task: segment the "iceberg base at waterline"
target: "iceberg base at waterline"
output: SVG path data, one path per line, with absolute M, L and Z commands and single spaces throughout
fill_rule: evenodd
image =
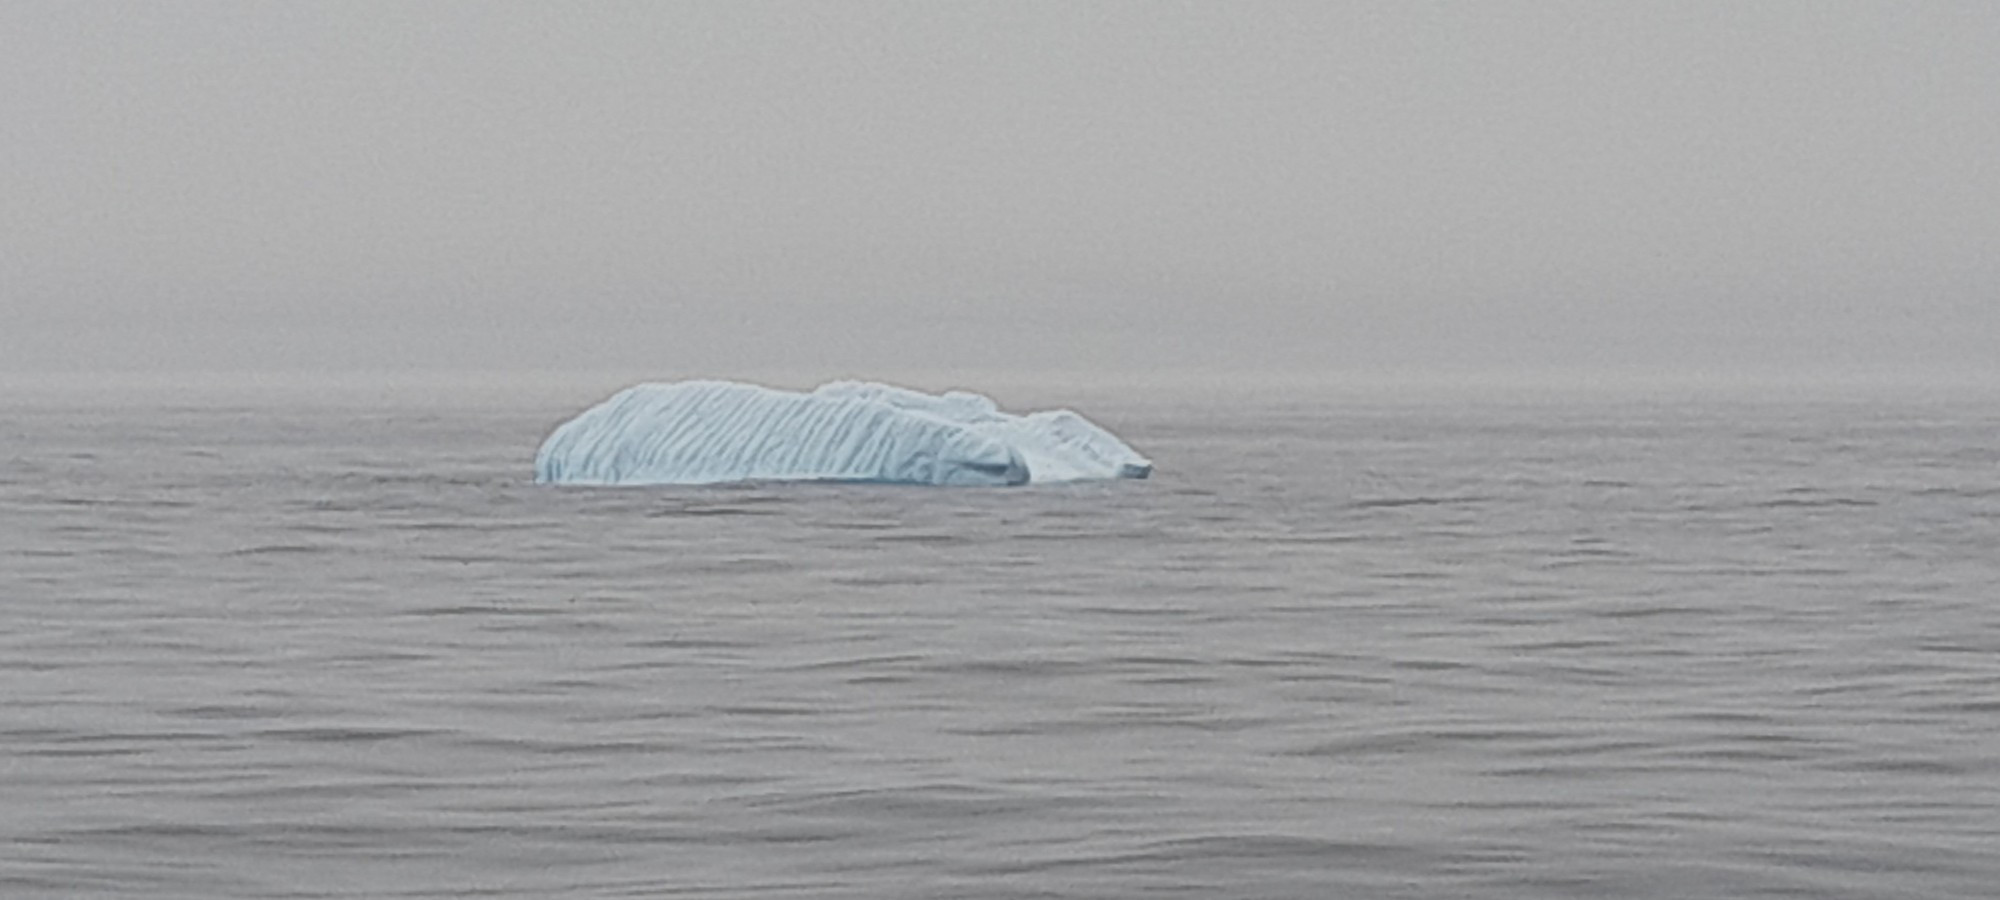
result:
M 1106 430 L 1068 409 L 1010 415 L 984 395 L 955 391 L 935 395 L 889 385 L 850 381 L 830 382 L 810 392 L 794 392 L 735 382 L 702 380 L 634 385 L 557 427 L 542 444 L 535 461 L 535 480 L 551 484 L 616 485 L 699 484 L 764 480 L 806 480 L 978 486 L 1148 477 L 1153 464 Z

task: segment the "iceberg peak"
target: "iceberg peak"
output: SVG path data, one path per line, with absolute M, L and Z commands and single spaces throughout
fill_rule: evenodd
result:
M 724 381 L 698 380 L 632 385 L 557 427 L 543 443 L 534 462 L 537 482 L 592 485 L 699 484 L 752 480 L 819 480 L 943 485 L 1003 485 L 1149 476 L 1153 464 L 1102 427 L 1067 409 L 1016 415 L 1001 411 L 990 397 L 958 390 L 936 395 L 879 383 L 836 380 L 804 393 Z

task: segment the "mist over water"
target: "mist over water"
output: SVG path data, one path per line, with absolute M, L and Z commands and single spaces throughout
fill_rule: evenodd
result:
M 9 896 L 364 897 L 545 896 L 892 897 L 1700 896 L 1985 897 L 2000 880 L 2000 732 L 1999 408 L 1990 394 L 1764 395 L 1155 392 L 1082 396 L 1044 385 L 1029 400 L 1074 404 L 1159 463 L 1153 480 L 982 491 L 772 484 L 688 489 L 558 489 L 530 484 L 531 454 L 548 429 L 600 394 L 397 402 L 351 393 L 46 402 L 11 394 L 0 407 L 0 798 L 0 892 Z
M 15 0 L 0 8 L 0 198 L 0 373 L 677 369 L 679 377 L 734 377 L 747 365 L 880 377 L 885 366 L 1150 373 L 1557 367 L 1664 374 L 1742 369 L 2000 375 L 1990 346 L 2000 330 L 2000 167 L 2000 7 L 1976 2 L 1901 4 L 1808 0 L 1731 4 L 1156 2 L 810 5 L 750 1 L 555 7 L 522 0 L 156 5 Z

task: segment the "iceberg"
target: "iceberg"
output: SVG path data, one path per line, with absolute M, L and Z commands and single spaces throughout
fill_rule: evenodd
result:
M 630 386 L 557 427 L 542 444 L 534 462 L 536 482 L 554 484 L 617 485 L 700 484 L 755 480 L 813 480 L 938 485 L 998 485 L 1148 477 L 1153 464 L 1109 432 L 1069 409 L 1016 415 L 1001 411 L 989 397 L 957 390 L 936 395 L 890 385 L 849 381 L 831 382 L 805 394 L 734 382 L 700 380 Z

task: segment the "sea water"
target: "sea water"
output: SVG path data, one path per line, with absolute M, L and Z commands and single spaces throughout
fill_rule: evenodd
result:
M 2000 877 L 2000 397 L 1972 395 L 1581 392 L 1516 396 L 1334 392 L 1140 392 L 1081 400 L 1056 391 L 1030 399 L 1075 404 L 1155 460 L 1153 480 L 975 490 L 797 484 L 587 490 L 533 485 L 532 454 L 548 430 L 593 397 L 380 403 L 367 398 L 9 397 L 0 406 L 0 894 L 9 897 L 1505 897 L 1987 897 Z

